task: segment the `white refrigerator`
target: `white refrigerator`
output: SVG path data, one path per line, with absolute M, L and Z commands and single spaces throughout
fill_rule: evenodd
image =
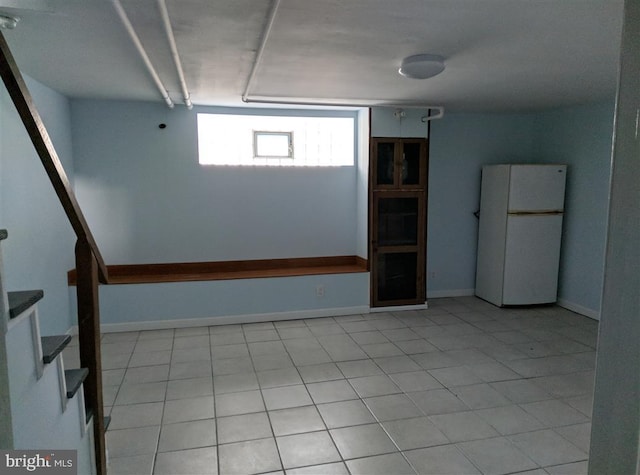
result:
M 554 303 L 557 299 L 558 274 L 560 254 L 566 175 L 566 165 L 488 165 L 482 168 L 482 176 L 475 295 L 498 306 Z

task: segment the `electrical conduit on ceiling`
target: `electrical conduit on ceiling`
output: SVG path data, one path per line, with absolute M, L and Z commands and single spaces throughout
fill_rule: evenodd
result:
M 183 96 L 184 103 L 189 110 L 193 108 L 186 82 L 174 35 L 165 1 L 166 0 L 157 0 L 165 30 L 178 76 Z
M 112 0 L 114 7 L 120 18 L 122 23 L 134 44 L 145 64 L 152 78 L 168 107 L 173 108 L 174 104 L 151 62 L 124 9 L 119 0 Z
M 287 99 L 279 97 L 270 97 L 258 96 L 250 97 L 250 91 L 254 81 L 266 47 L 267 42 L 271 33 L 278 11 L 280 0 L 273 0 L 271 6 L 256 55 L 242 96 L 242 102 L 247 103 L 280 104 L 302 106 L 324 106 L 347 107 L 389 107 L 419 109 L 427 109 L 427 115 L 422 118 L 423 123 L 444 117 L 444 106 L 438 106 L 392 101 L 378 101 L 374 100 L 357 102 L 344 102 L 325 100 Z M 435 111 L 435 114 L 431 115 L 431 111 Z
M 268 17 L 255 58 L 253 64 L 242 98 L 243 103 L 250 102 L 249 97 L 249 92 L 253 83 L 267 43 L 270 34 L 275 20 L 280 2 L 280 0 L 273 0 L 271 6 Z

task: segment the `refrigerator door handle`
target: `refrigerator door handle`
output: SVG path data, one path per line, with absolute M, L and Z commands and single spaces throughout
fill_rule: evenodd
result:
M 555 210 L 541 211 L 534 210 L 530 211 L 509 211 L 507 214 L 511 216 L 546 216 L 561 215 L 565 213 L 561 210 Z

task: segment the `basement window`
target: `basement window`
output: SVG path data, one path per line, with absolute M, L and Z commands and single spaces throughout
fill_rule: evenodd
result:
M 199 164 L 204 165 L 232 166 L 321 167 L 332 167 L 353 166 L 355 161 L 356 113 L 333 111 L 329 115 L 324 111 L 304 111 L 307 115 L 283 115 L 284 111 L 277 111 L 274 115 L 240 114 L 213 114 L 201 113 L 197 114 Z
M 293 132 L 277 132 L 255 131 L 253 132 L 254 154 L 254 158 L 293 158 L 293 144 L 292 140 Z

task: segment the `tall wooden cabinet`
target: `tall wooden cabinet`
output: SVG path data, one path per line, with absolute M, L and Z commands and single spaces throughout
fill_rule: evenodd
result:
M 369 247 L 371 272 L 371 303 L 372 307 L 418 304 L 424 303 L 426 299 L 425 280 L 426 254 L 426 215 L 428 151 L 426 139 L 406 138 L 372 138 L 370 153 Z

